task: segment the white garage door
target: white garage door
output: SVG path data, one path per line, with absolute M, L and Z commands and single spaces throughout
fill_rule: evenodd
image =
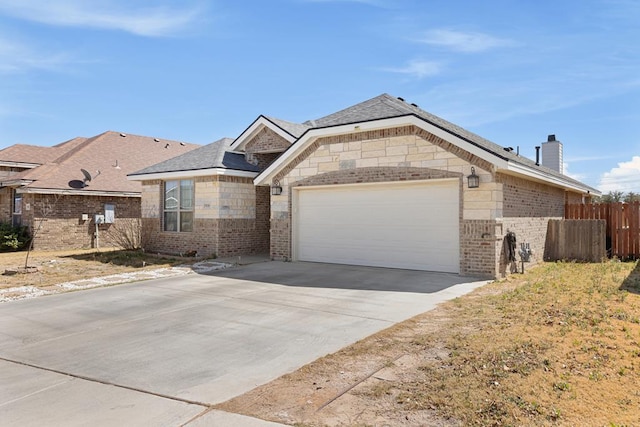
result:
M 434 180 L 396 183 L 324 186 L 319 188 L 303 187 L 296 189 L 294 197 L 294 260 L 309 261 L 447 272 L 459 272 L 459 180 Z

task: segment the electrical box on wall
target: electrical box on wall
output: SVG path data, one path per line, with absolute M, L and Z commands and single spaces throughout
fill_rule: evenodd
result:
M 105 204 L 104 209 L 105 207 L 104 222 L 105 223 L 109 224 L 114 223 L 115 219 L 115 205 L 113 204 Z
M 105 216 L 101 214 L 96 214 L 94 217 L 94 222 L 97 224 L 103 224 L 105 221 Z
M 82 214 L 81 216 L 81 220 L 84 221 L 88 221 L 89 219 L 89 215 L 87 214 Z

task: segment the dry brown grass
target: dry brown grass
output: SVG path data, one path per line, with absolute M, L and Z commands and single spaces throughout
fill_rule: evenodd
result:
M 640 268 L 637 263 L 612 262 L 600 264 L 548 263 L 504 281 L 490 284 L 468 295 L 442 305 L 436 309 L 381 332 L 219 406 L 224 409 L 275 421 L 304 426 L 343 425 L 458 425 L 503 426 L 511 425 L 624 426 L 640 425 Z
M 26 274 L 4 275 L 0 276 L 0 289 L 24 286 L 34 286 L 40 288 L 46 288 L 53 285 L 65 282 L 114 274 L 173 266 L 185 262 L 182 259 L 156 256 L 137 251 L 111 250 L 92 250 L 56 251 L 35 251 L 30 254 L 28 265 L 38 267 L 38 272 Z M 0 254 L 0 274 L 8 270 L 24 267 L 26 252 L 6 252 Z

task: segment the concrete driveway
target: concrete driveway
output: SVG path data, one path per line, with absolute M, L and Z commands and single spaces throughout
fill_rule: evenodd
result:
M 440 302 L 463 294 L 485 283 L 449 274 L 324 264 L 267 262 L 222 271 L 207 275 L 189 275 L 0 304 L 0 419 L 3 425 L 272 425 L 261 421 L 208 410 L 210 405 L 224 401 L 398 322 L 431 309 Z

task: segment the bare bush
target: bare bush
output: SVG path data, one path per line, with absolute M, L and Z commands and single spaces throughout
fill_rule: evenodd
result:
M 151 239 L 151 230 L 142 227 L 142 220 L 139 218 L 121 218 L 109 226 L 108 230 L 105 234 L 105 240 L 110 243 L 123 249 L 130 250 L 144 249 L 147 246 Z

